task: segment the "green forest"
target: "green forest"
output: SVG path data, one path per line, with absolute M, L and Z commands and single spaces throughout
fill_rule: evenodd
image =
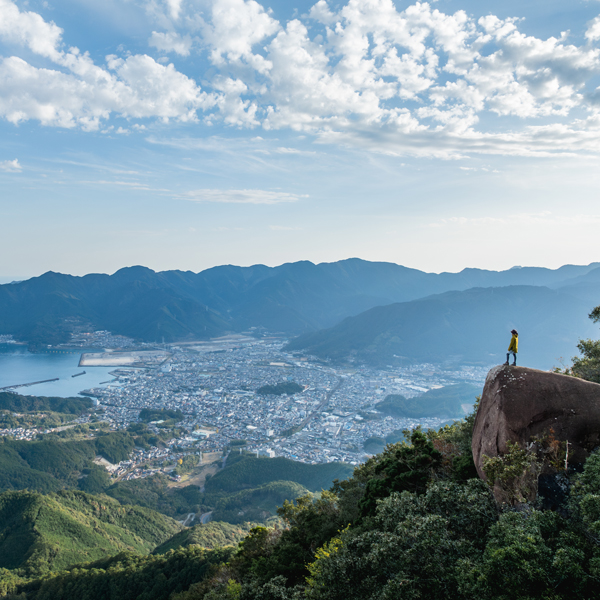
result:
M 46 411 L 76 415 L 80 415 L 91 410 L 93 406 L 93 402 L 89 398 L 83 397 L 72 397 L 68 398 L 54 397 L 26 396 L 11 392 L 0 392 L 0 411 L 25 412 L 41 412 Z
M 3 571 L 4 593 L 31 599 L 104 598 L 136 598 L 186 600 L 277 600 L 312 598 L 353 600 L 398 598 L 515 599 L 600 598 L 600 452 L 590 456 L 581 473 L 573 476 L 569 493 L 559 510 L 545 510 L 541 501 L 515 508 L 498 506 L 487 484 L 475 477 L 470 445 L 474 414 L 464 419 L 437 431 L 413 430 L 407 442 L 390 445 L 381 453 L 355 469 L 352 475 L 319 494 L 306 493 L 292 502 L 284 501 L 278 512 L 286 527 L 255 527 L 236 547 L 234 537 L 223 532 L 223 544 L 233 544 L 227 548 L 202 548 L 202 525 L 158 546 L 156 555 L 144 555 L 129 549 L 109 558 L 40 576 L 23 577 L 23 567 Z M 83 494 L 67 497 L 63 504 L 83 512 L 97 500 Z M 165 534 L 156 524 L 142 535 L 139 517 L 132 526 L 141 540 Z M 118 527 L 132 509 L 124 507 L 121 522 L 110 522 Z M 101 525 L 101 511 L 90 514 Z M 113 517 L 119 505 L 110 505 Z M 48 511 L 47 523 L 56 522 Z
M 154 511 L 135 506 L 124 506 L 107 496 L 97 497 L 78 491 L 62 491 L 46 495 L 25 491 L 0 493 L 0 566 L 23 576 L 37 576 L 66 568 L 78 563 L 96 560 L 124 551 L 147 553 L 182 529 L 179 523 Z
M 571 476 L 570 490 L 558 510 L 546 510 L 542 499 L 517 509 L 497 504 L 488 485 L 476 477 L 470 451 L 474 414 L 438 430 L 405 432 L 406 441 L 393 444 L 353 471 L 345 465 L 305 465 L 284 459 L 264 459 L 245 454 L 231 456 L 231 464 L 208 481 L 205 495 L 192 485 L 170 493 L 164 480 L 153 478 L 109 485 L 101 496 L 72 491 L 49 491 L 45 494 L 17 490 L 0 495 L 0 590 L 7 598 L 56 599 L 77 597 L 93 599 L 149 598 L 180 600 L 255 600 L 431 598 L 436 597 L 464 599 L 600 598 L 600 452 L 590 456 L 581 473 Z M 0 449 L 60 483 L 68 483 L 73 465 L 83 466 L 95 452 L 98 441 L 4 442 Z M 240 520 L 239 525 L 215 522 L 186 529 L 153 509 L 174 513 L 194 507 L 199 509 L 210 498 L 216 519 Z M 123 451 L 129 447 L 122 436 L 111 436 L 102 442 L 105 449 Z M 279 521 L 270 526 L 248 524 L 276 511 Z M 323 492 L 319 486 L 336 474 L 339 478 Z
M 184 414 L 180 410 L 158 409 L 143 408 L 139 414 L 139 418 L 142 422 L 149 423 L 149 422 L 162 420 L 167 421 L 171 421 L 175 423 L 183 420 Z
M 257 389 L 257 394 L 262 395 L 275 395 L 280 396 L 285 394 L 289 395 L 293 395 L 297 393 L 302 392 L 304 388 L 296 382 L 286 381 L 287 382 L 282 382 L 272 385 L 265 385 Z

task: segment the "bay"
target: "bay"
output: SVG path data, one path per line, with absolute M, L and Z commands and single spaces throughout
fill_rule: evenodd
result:
M 12 391 L 24 395 L 68 397 L 75 396 L 81 391 L 94 387 L 98 387 L 101 382 L 111 381 L 115 378 L 109 374 L 116 367 L 78 367 L 80 353 L 30 353 L 25 346 L 10 344 L 0 344 L 0 388 L 8 386 L 49 379 L 59 378 L 60 380 L 6 391 Z M 71 376 L 84 371 L 87 373 L 77 377 Z

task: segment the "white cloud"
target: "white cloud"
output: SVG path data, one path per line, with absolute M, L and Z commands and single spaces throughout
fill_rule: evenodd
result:
M 157 48 L 159 50 L 166 52 L 174 52 L 182 56 L 189 56 L 192 43 L 192 38 L 188 35 L 182 35 L 172 32 L 168 32 L 164 33 L 153 31 L 151 36 L 148 42 L 150 46 Z
M 297 19 L 288 23 L 265 48 L 272 67 L 265 78 L 262 107 L 267 106 L 262 126 L 273 129 L 287 128 L 313 133 L 325 142 L 350 144 L 390 153 L 453 157 L 468 152 L 522 153 L 528 155 L 557 152 L 558 146 L 536 147 L 545 133 L 524 122 L 513 131 L 502 134 L 477 129 L 480 114 L 490 111 L 502 116 L 514 115 L 528 120 L 555 115 L 566 116 L 577 107 L 586 107 L 582 89 L 586 81 L 600 70 L 600 54 L 597 49 L 567 45 L 562 37 L 543 40 L 521 34 L 514 19 L 502 20 L 492 16 L 475 21 L 461 11 L 449 16 L 425 3 L 416 3 L 399 12 L 391 0 L 351 0 L 337 12 L 333 12 L 325 0 L 320 0 L 308 15 L 326 27 L 326 43 L 310 35 L 305 25 Z M 573 139 L 587 137 L 580 125 L 574 122 L 570 128 Z M 403 106 L 402 100 L 418 101 L 420 108 Z M 575 144 L 568 144 L 559 150 L 576 149 Z M 585 145 L 598 147 L 589 139 L 585 139 Z M 260 104 L 256 119 L 261 117 Z M 486 43 L 486 54 L 480 53 Z
M 314 151 L 308 151 L 300 150 L 295 148 L 281 147 L 277 147 L 276 150 L 277 153 L 287 155 L 285 154 L 306 155 L 314 155 L 317 153 Z
M 67 53 L 60 49 L 62 30 L 54 25 L 46 23 L 36 13 L 22 13 L 10 0 L 0 0 L 0 39 L 26 44 L 33 52 L 49 59 L 60 68 L 42 68 L 34 66 L 16 55 L 0 60 L 0 115 L 15 124 L 33 118 L 45 125 L 65 127 L 79 126 L 88 130 L 98 129 L 101 120 L 109 118 L 112 113 L 131 118 L 156 117 L 166 120 L 195 121 L 197 109 L 214 107 L 216 98 L 201 91 L 194 81 L 176 70 L 172 64 L 162 65 L 147 55 L 131 55 L 124 59 L 113 55 L 106 57 L 106 67 L 96 66 L 88 54 L 71 47 Z
M 86 57 L 71 55 L 65 59 L 65 63 L 73 62 L 71 73 L 35 67 L 17 57 L 10 57 L 0 62 L 0 114 L 14 124 L 31 119 L 37 119 L 43 124 L 70 128 L 77 126 L 90 130 L 98 129 L 101 119 L 106 119 L 113 113 L 132 118 L 155 117 L 185 121 L 197 120 L 196 109 L 214 104 L 214 98 L 201 91 L 194 81 L 176 71 L 173 65 L 162 66 L 146 55 L 134 55 L 122 60 L 113 56 L 107 57 L 107 69 L 98 68 Z
M 181 9 L 182 0 L 166 0 L 166 4 L 167 4 L 170 15 L 172 19 L 177 20 L 179 17 Z
M 600 39 L 600 16 L 598 16 L 588 23 L 588 28 L 585 33 L 586 40 L 595 41 Z
M 22 171 L 22 167 L 19 162 L 17 158 L 13 160 L 0 161 L 0 172 L 7 172 L 18 173 Z
M 256 118 L 257 104 L 248 100 L 243 100 L 241 96 L 246 93 L 248 89 L 245 83 L 239 79 L 225 78 L 216 78 L 213 82 L 214 87 L 220 92 L 217 102 L 220 110 L 220 116 L 226 124 L 230 125 L 254 127 L 260 124 Z
M 349 0 L 342 6 L 319 0 L 305 16 L 280 24 L 263 5 L 254 0 L 145 0 L 148 11 L 164 31 L 154 31 L 148 43 L 157 49 L 186 57 L 201 49 L 212 63 L 203 91 L 191 77 L 145 55 L 108 56 L 105 65 L 95 65 L 89 55 L 74 48 L 63 50 L 62 29 L 32 12 L 21 12 L 11 0 L 0 0 L 0 38 L 12 44 L 21 44 L 52 63 L 45 68 L 26 62 L 23 57 L 11 56 L 0 60 L 0 115 L 14 123 L 34 118 L 47 125 L 94 129 L 114 114 L 131 119 L 154 117 L 167 120 L 219 122 L 238 128 L 288 129 L 326 143 L 346 144 L 396 155 L 455 157 L 471 153 L 521 154 L 527 156 L 600 151 L 599 134 L 600 89 L 590 94 L 584 86 L 600 73 L 600 50 L 589 43 L 579 46 L 568 43 L 566 34 L 542 39 L 521 33 L 518 19 L 500 19 L 492 14 L 476 20 L 462 10 L 448 15 L 427 2 L 415 2 L 400 10 L 392 0 Z M 600 39 L 600 17 L 588 23 L 586 38 L 591 42 Z M 490 114 L 498 121 L 486 128 Z
M 319 0 L 316 4 L 312 6 L 309 13 L 309 17 L 326 25 L 334 25 L 336 21 L 336 15 L 330 10 L 328 5 L 325 0 Z
M 209 189 L 200 189 L 186 192 L 181 197 L 188 200 L 199 202 L 232 203 L 237 204 L 264 204 L 271 205 L 275 204 L 295 202 L 308 196 L 283 192 L 253 189 L 233 190 Z
M 96 180 L 92 181 L 81 181 L 80 183 L 84 184 L 103 185 L 125 187 L 131 189 L 133 189 L 151 192 L 169 192 L 170 190 L 162 188 L 155 188 L 145 183 L 130 181 L 108 180 Z
M 13 44 L 18 44 L 26 46 L 35 53 L 51 59 L 56 60 L 61 56 L 58 48 L 61 42 L 63 30 L 53 23 L 48 23 L 38 14 L 30 11 L 22 13 L 12 0 L 0 0 L 0 39 Z
M 280 27 L 279 23 L 269 15 L 259 3 L 253 0 L 215 0 L 211 2 L 210 21 L 198 20 L 203 36 L 204 43 L 211 49 L 210 58 L 215 65 L 225 66 L 229 63 L 241 63 L 250 66 L 260 73 L 265 73 L 270 70 L 271 66 L 260 53 L 254 53 L 255 46 L 278 31 Z

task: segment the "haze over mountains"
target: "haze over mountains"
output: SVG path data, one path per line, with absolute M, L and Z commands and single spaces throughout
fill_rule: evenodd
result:
M 511 329 L 518 328 L 521 341 L 519 361 L 524 360 L 528 365 L 543 368 L 559 366 L 561 357 L 568 359 L 576 353 L 576 343 L 579 338 L 594 336 L 596 329 L 586 317 L 593 305 L 565 293 L 540 286 L 508 286 L 500 288 L 474 288 L 460 292 L 449 292 L 412 301 L 373 308 L 355 317 L 350 317 L 332 328 L 300 336 L 288 345 L 288 350 L 302 350 L 319 357 L 340 360 L 349 358 L 355 362 L 375 365 L 417 362 L 447 363 L 453 365 L 465 363 L 485 366 L 504 362 Z
M 594 334 L 586 315 L 600 300 L 600 262 L 584 266 L 567 265 L 555 270 L 534 267 L 516 268 L 499 272 L 468 268 L 458 273 L 428 273 L 390 263 L 375 263 L 354 258 L 332 263 L 315 264 L 305 261 L 273 267 L 258 265 L 249 267 L 219 266 L 198 273 L 178 271 L 156 272 L 140 266 L 121 269 L 112 275 L 94 274 L 78 277 L 51 272 L 29 280 L 0 286 L 0 332 L 34 344 L 53 344 L 68 341 L 70 332 L 76 324 L 152 342 L 208 338 L 255 327 L 292 336 L 306 334 L 289 347 L 306 350 L 319 356 L 341 359 L 349 355 L 362 361 L 382 363 L 401 355 L 409 360 L 497 362 L 505 345 L 506 331 L 517 326 L 529 348 L 536 348 L 530 357 L 539 367 L 561 356 L 574 354 L 577 339 Z

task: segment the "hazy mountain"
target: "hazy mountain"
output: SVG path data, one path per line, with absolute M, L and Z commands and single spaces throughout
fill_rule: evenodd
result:
M 588 301 L 590 305 L 590 309 L 600 303 L 600 268 L 596 268 L 586 273 L 565 281 L 561 282 L 550 287 L 584 300 Z
M 461 383 L 430 390 L 416 397 L 408 399 L 401 395 L 393 394 L 386 396 L 384 400 L 375 405 L 375 409 L 383 414 L 399 418 L 418 418 L 429 417 L 458 418 L 472 411 L 477 396 L 482 394 L 482 387 L 466 383 Z
M 390 263 L 369 262 L 358 259 L 350 259 L 332 263 L 313 264 L 307 261 L 282 265 L 267 272 L 263 270 L 258 276 L 252 266 L 244 296 L 228 306 L 232 318 L 241 327 L 261 325 L 269 329 L 295 333 L 331 326 L 345 318 L 376 306 L 417 299 L 433 294 L 454 290 L 464 290 L 474 287 L 487 287 L 513 285 L 559 285 L 563 282 L 586 274 L 600 265 L 596 263 L 586 266 L 565 266 L 555 270 L 540 268 L 515 268 L 501 272 L 467 269 L 457 273 L 432 274 Z
M 565 293 L 590 301 L 596 289 L 600 289 L 600 263 L 583 266 L 568 265 L 555 270 L 540 268 L 515 268 L 501 272 L 467 269 L 457 273 L 432 274 L 394 264 L 350 259 L 333 263 L 314 264 L 307 261 L 286 264 L 273 268 L 262 265 L 248 267 L 220 266 L 197 273 L 180 271 L 156 272 L 140 266 L 121 269 L 112 275 L 94 274 L 78 277 L 51 272 L 23 282 L 0 285 L 0 331 L 33 343 L 57 343 L 69 340 L 69 331 L 78 324 L 95 329 L 104 329 L 145 341 L 169 341 L 215 337 L 230 331 L 241 331 L 253 326 L 294 335 L 333 326 L 345 318 L 377 306 L 408 301 L 452 290 L 513 285 L 567 286 Z
M 560 357 L 568 358 L 576 353 L 576 343 L 579 338 L 597 335 L 597 329 L 587 317 L 591 304 L 570 295 L 544 287 L 526 286 L 509 286 L 500 288 L 475 288 L 458 292 L 448 292 L 412 301 L 373 308 L 355 317 L 348 318 L 334 327 L 301 336 L 289 343 L 288 350 L 303 350 L 312 355 L 339 360 L 349 359 L 374 364 L 399 364 L 403 361 L 416 362 L 463 362 L 485 365 L 504 361 L 512 327 L 517 328 L 520 335 L 519 360 L 521 364 L 545 368 L 557 365 Z
M 230 327 L 215 311 L 174 289 L 165 278 L 151 270 L 141 267 L 118 270 L 113 276 L 94 274 L 78 277 L 50 272 L 38 277 L 19 283 L 0 286 L 0 331 L 31 342 L 50 343 L 62 342 L 69 339 L 69 331 L 74 324 L 82 324 L 143 340 L 160 341 L 163 337 L 168 341 L 190 337 L 211 337 L 222 333 Z

